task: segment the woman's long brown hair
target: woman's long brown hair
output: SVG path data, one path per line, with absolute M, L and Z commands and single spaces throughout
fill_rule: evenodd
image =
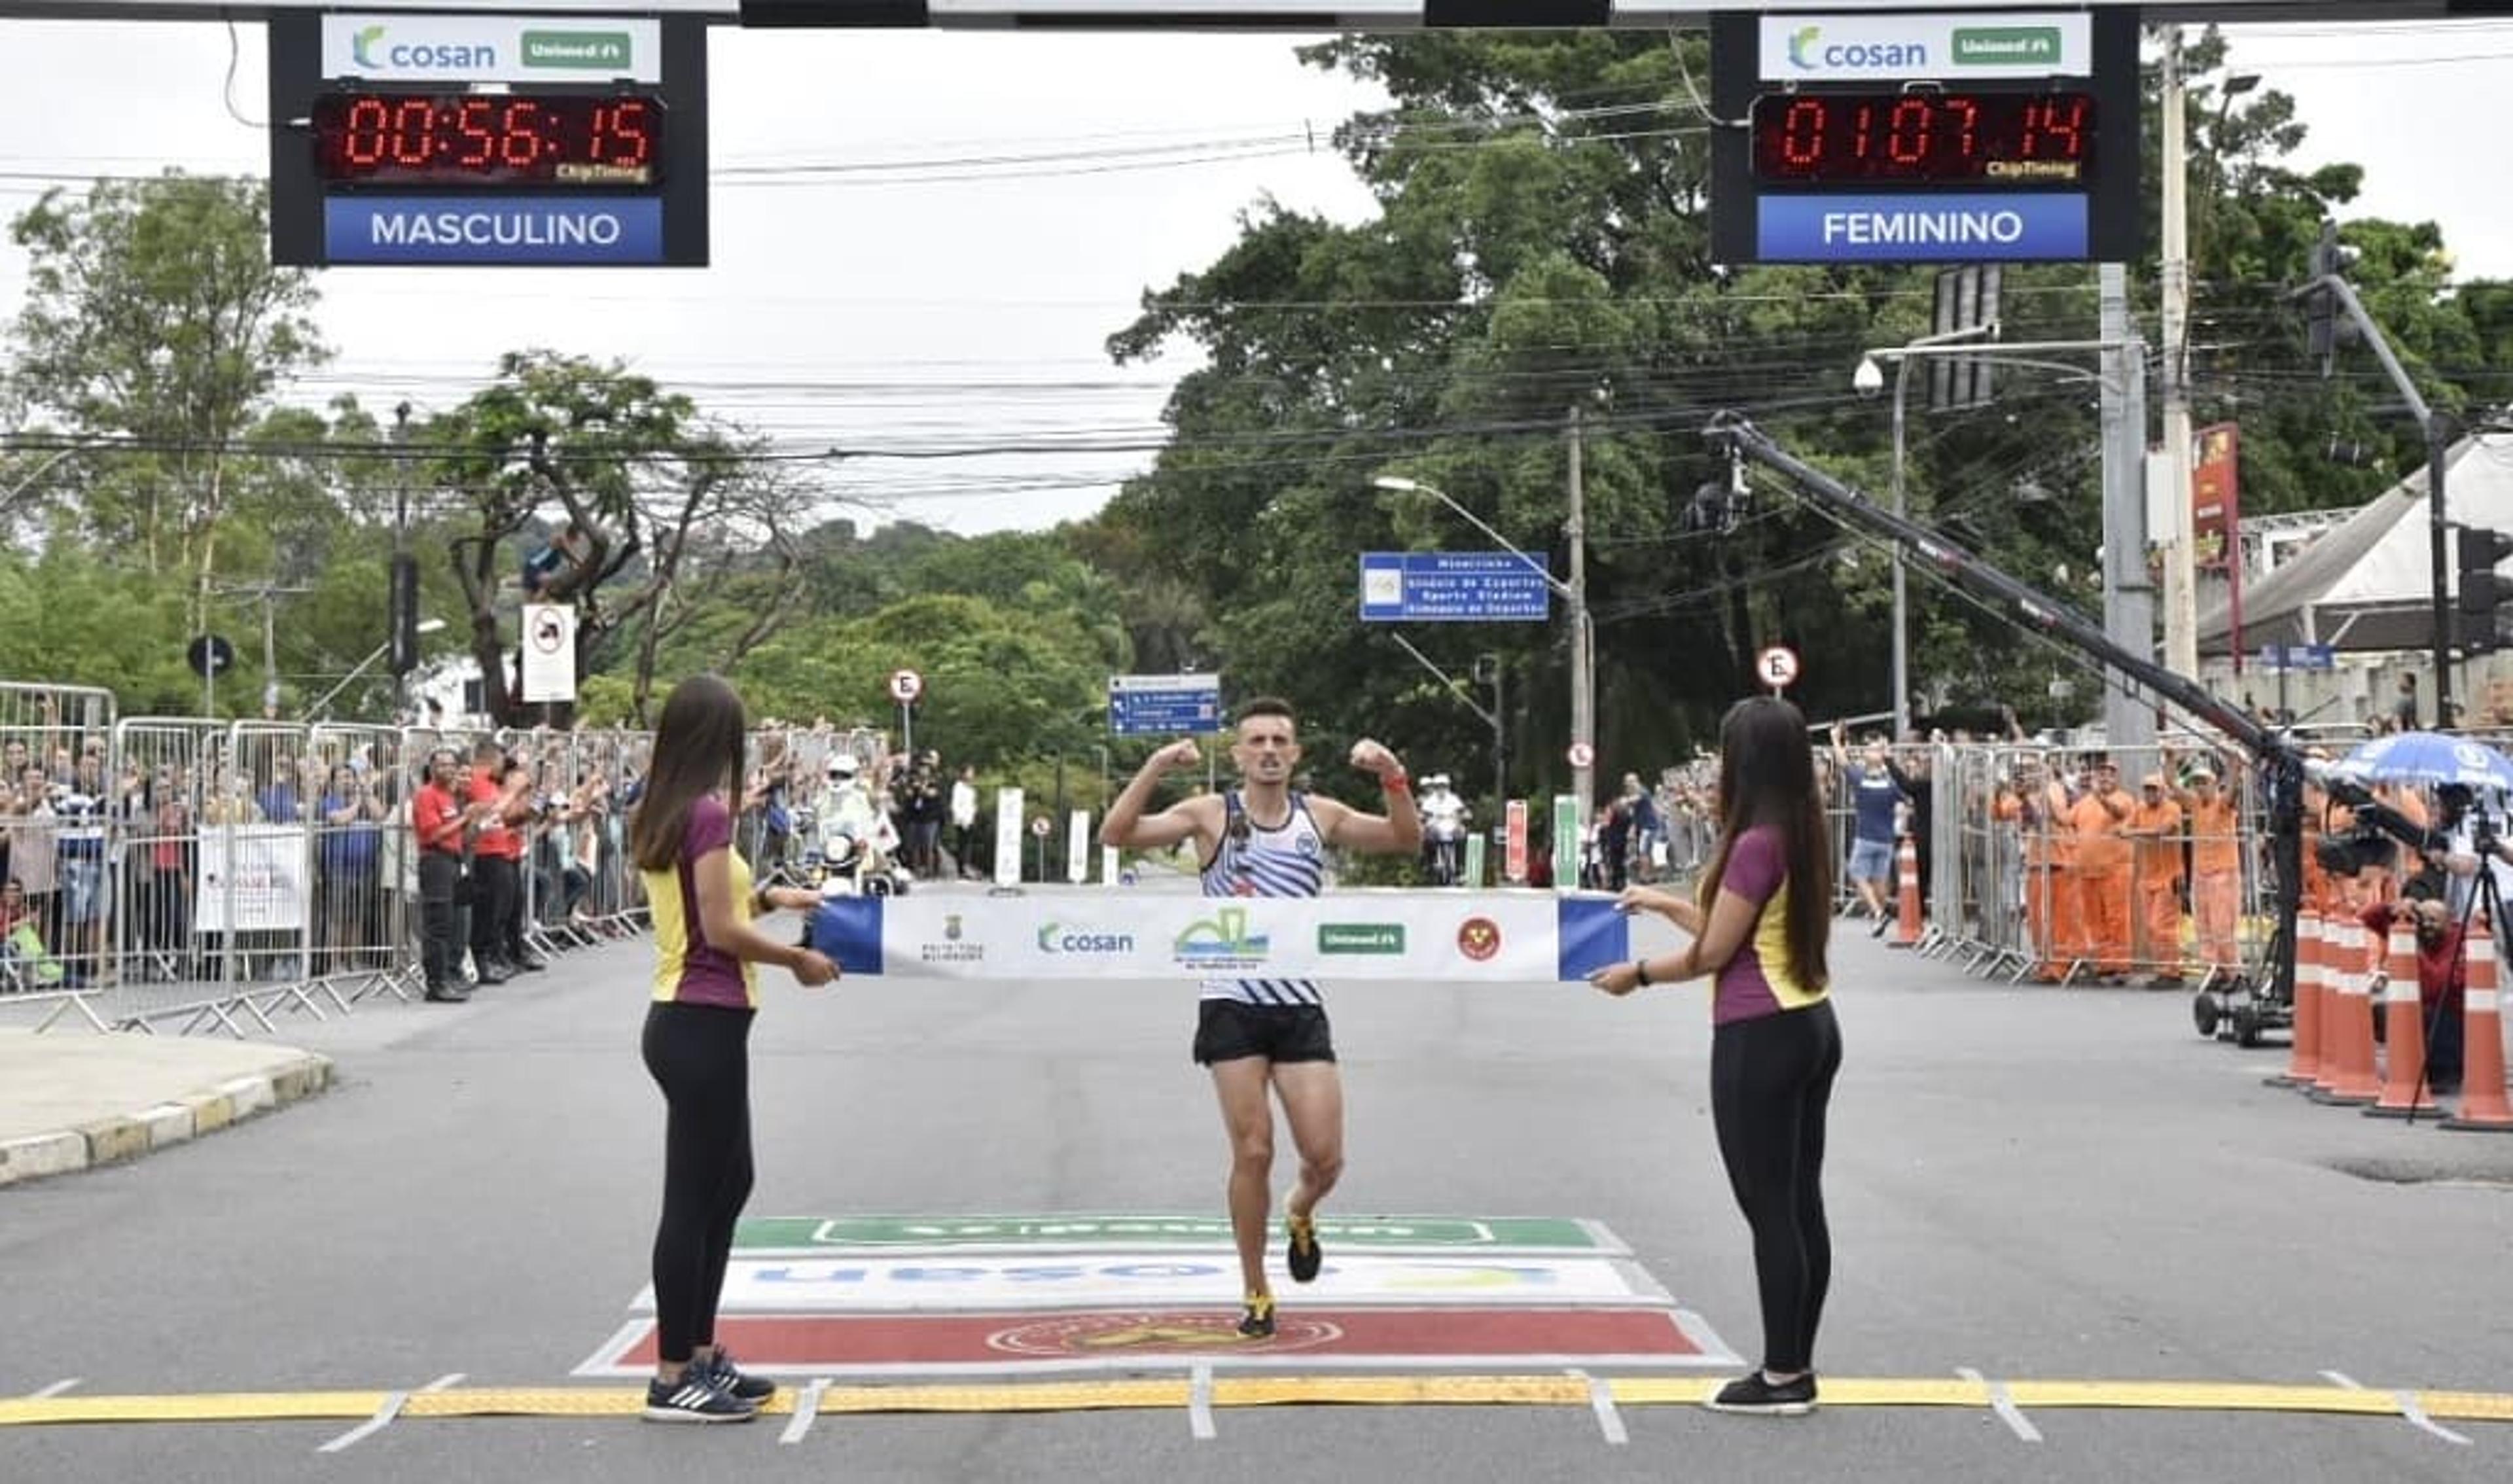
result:
M 710 673 L 686 678 L 672 690 L 658 718 L 645 788 L 629 819 L 629 850 L 642 870 L 670 871 L 680 862 L 691 811 L 698 799 L 720 789 L 738 786 L 745 760 L 746 716 L 740 698 L 726 681 Z
M 1723 830 L 1702 882 L 1698 902 L 1706 914 L 1719 892 L 1735 840 L 1749 828 L 1768 825 L 1781 832 L 1786 872 L 1787 943 L 1790 979 L 1811 990 L 1826 986 L 1832 875 L 1821 800 L 1815 785 L 1813 751 L 1804 717 L 1793 704 L 1775 698 L 1756 697 L 1735 703 L 1723 719 L 1719 793 Z

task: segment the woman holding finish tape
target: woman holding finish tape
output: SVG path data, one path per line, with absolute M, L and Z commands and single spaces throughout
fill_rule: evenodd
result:
M 1828 996 L 1830 857 L 1806 723 L 1795 706 L 1773 697 L 1737 702 L 1724 719 L 1717 803 L 1722 831 L 1695 902 L 1642 887 L 1622 893 L 1623 908 L 1661 913 L 1694 939 L 1682 950 L 1598 970 L 1590 982 L 1617 997 L 1640 986 L 1714 976 L 1711 1102 L 1720 1153 L 1752 1234 L 1765 1344 L 1761 1368 L 1726 1385 L 1705 1404 L 1715 1411 L 1804 1416 L 1817 1401 L 1812 1352 L 1830 1271 L 1830 1245 L 1820 1187 L 1827 1105 L 1842 1055 L 1840 1031 Z
M 675 686 L 660 713 L 645 790 L 630 821 L 629 847 L 643 879 L 654 924 L 658 963 L 641 1048 L 668 1108 L 664 1195 L 653 1252 L 658 1359 L 643 1416 L 657 1422 L 720 1423 L 748 1421 L 776 1386 L 738 1370 L 713 1332 L 737 1220 L 751 1190 L 753 1174 L 747 1078 L 747 1040 L 758 1003 L 755 963 L 782 964 L 805 986 L 824 985 L 837 978 L 836 965 L 818 951 L 774 942 L 752 925 L 754 915 L 781 906 L 810 909 L 818 894 L 801 889 L 754 889 L 749 866 L 734 845 L 734 816 L 727 794 L 744 776 L 746 723 L 742 702 L 722 678 L 700 674 Z

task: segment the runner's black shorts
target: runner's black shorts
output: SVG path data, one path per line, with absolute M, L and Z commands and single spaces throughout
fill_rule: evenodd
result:
M 1205 998 L 1200 1003 L 1199 1021 L 1192 1050 L 1193 1060 L 1200 1065 L 1254 1057 L 1277 1063 L 1336 1062 L 1328 1017 L 1322 1005 L 1272 1006 L 1249 1004 L 1224 998 Z

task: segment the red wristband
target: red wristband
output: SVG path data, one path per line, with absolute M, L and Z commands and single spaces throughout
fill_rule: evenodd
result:
M 1381 784 L 1383 792 L 1403 793 L 1410 791 L 1410 778 L 1405 773 L 1400 772 L 1391 776 L 1382 776 Z

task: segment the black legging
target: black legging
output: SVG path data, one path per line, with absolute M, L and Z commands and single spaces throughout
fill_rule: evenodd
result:
M 698 1346 L 713 1344 L 716 1313 L 738 1219 L 753 1184 L 745 1047 L 754 1012 L 701 1005 L 658 1002 L 650 1009 L 641 1042 L 645 1063 L 666 1100 L 668 1109 L 664 1196 L 652 1255 L 660 1360 L 674 1364 L 688 1361 Z
M 1829 1280 L 1831 1254 L 1820 1184 L 1828 1101 L 1842 1056 L 1839 1024 L 1828 1000 L 1811 1007 L 1718 1025 L 1713 1034 L 1711 1079 L 1714 1125 L 1734 1193 L 1752 1229 L 1765 1344 L 1763 1366 L 1781 1375 L 1810 1371 L 1815 1338 Z

